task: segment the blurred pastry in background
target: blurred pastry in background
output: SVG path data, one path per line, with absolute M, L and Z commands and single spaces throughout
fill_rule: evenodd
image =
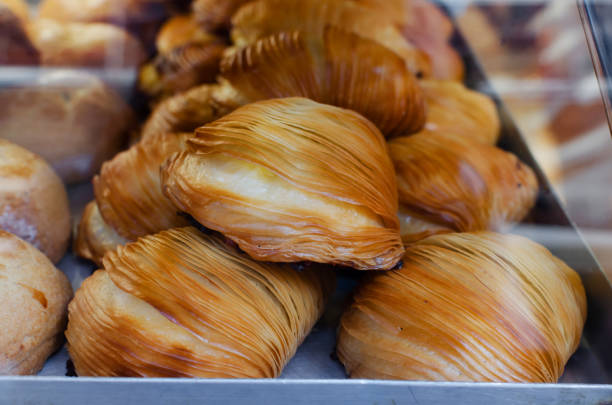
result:
M 67 307 L 72 295 L 72 288 L 66 276 L 51 263 L 43 254 L 28 243 L 13 234 L 0 230 L 0 296 L 2 300 L 0 311 L 0 375 L 32 375 L 41 370 L 48 357 L 61 346 L 64 340 L 64 331 L 67 320 Z M 4 180 L 1 179 L 4 160 L 0 158 L 0 189 Z M 52 196 L 44 196 L 41 198 L 52 198 Z
M 65 182 L 71 183 L 90 179 L 99 169 L 102 163 L 116 154 L 124 141 L 124 137 L 132 124 L 132 113 L 130 108 L 117 93 L 94 76 L 83 72 L 61 70 L 41 75 L 34 84 L 0 90 L 0 137 L 11 141 L 39 154 L 51 164 Z
M 63 256 L 68 244 L 71 232 L 69 207 L 67 195 L 64 185 L 49 165 L 39 156 L 19 146 L 5 140 L 0 139 L 0 229 L 13 233 L 26 241 L 47 255 L 52 262 L 57 263 Z
M 194 0 L 192 3 L 192 11 L 198 23 L 205 29 L 210 31 L 227 30 L 231 27 L 231 19 L 235 12 L 243 5 L 253 0 L 227 0 L 223 1 L 215 0 Z
M 26 23 L 29 20 L 30 12 L 28 4 L 23 0 L 0 0 L 0 5 L 6 6 L 14 15 L 20 19 L 22 23 Z
M 28 25 L 28 32 L 33 42 L 40 52 L 42 65 L 50 66 L 81 67 L 115 67 L 138 67 L 146 58 L 146 54 L 139 40 L 123 29 L 113 25 L 101 23 L 85 23 L 63 22 L 47 19 L 38 19 Z
M 39 53 L 28 36 L 26 31 L 25 24 L 15 13 L 0 1 L 0 51 L 0 66 L 5 65 L 38 65 L 40 58 Z

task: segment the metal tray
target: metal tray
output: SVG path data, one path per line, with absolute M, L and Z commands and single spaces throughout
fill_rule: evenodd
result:
M 536 171 L 541 188 L 537 205 L 525 223 L 515 228 L 513 232 L 523 234 L 545 245 L 580 273 L 587 292 L 589 311 L 581 345 L 569 362 L 559 384 L 440 383 L 408 381 L 349 380 L 334 355 L 335 330 L 339 317 L 360 274 L 353 272 L 340 274 L 338 288 L 324 315 L 288 365 L 279 379 L 243 380 L 208 379 L 151 379 L 66 377 L 68 356 L 65 348 L 51 357 L 39 375 L 30 377 L 0 377 L 0 404 L 31 403 L 58 404 L 68 402 L 94 404 L 131 403 L 161 404 L 172 403 L 217 403 L 226 405 L 235 403 L 304 404 L 323 402 L 330 404 L 421 404 L 426 403 L 487 404 L 561 403 L 574 404 L 591 403 L 612 404 L 612 286 L 566 213 L 532 156 L 508 112 L 491 88 L 481 67 L 461 35 L 457 32 L 454 39 L 455 47 L 463 52 L 467 70 L 466 82 L 469 86 L 489 94 L 496 100 L 503 126 L 501 147 L 512 151 Z M 68 253 L 59 266 L 69 277 L 75 289 L 94 269 L 91 263 L 77 259 Z M 69 189 L 72 211 L 77 221 L 83 208 L 92 197 L 91 185 L 80 185 Z

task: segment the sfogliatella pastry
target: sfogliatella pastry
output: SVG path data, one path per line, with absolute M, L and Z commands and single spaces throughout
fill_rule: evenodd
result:
M 270 378 L 277 377 L 322 313 L 327 299 L 333 288 L 333 271 L 311 267 L 298 272 L 287 265 L 255 262 L 219 238 L 202 234 L 193 227 L 175 229 L 142 238 L 106 255 L 104 259 L 105 271 L 98 271 L 84 282 L 69 306 L 68 349 L 78 375 L 85 376 L 207 377 L 212 378 Z
M 39 154 L 50 163 L 65 182 L 76 182 L 90 179 L 99 169 L 103 161 L 107 160 L 117 152 L 123 142 L 124 136 L 131 125 L 132 113 L 129 107 L 118 94 L 93 75 L 82 72 L 62 70 L 41 75 L 35 83 L 23 87 L 9 88 L 0 90 L 0 137 L 11 141 Z
M 513 154 L 492 146 L 469 140 L 442 136 L 432 133 L 420 133 L 412 136 L 395 138 L 388 143 L 389 152 L 397 173 L 401 232 L 404 243 L 410 243 L 435 233 L 462 232 L 484 230 L 503 230 L 520 221 L 527 215 L 535 203 L 538 191 L 538 183 L 533 171 Z
M 48 256 L 51 261 L 55 263 L 61 259 L 66 249 L 70 236 L 70 213 L 66 191 L 62 182 L 52 169 L 43 159 L 31 152 L 10 142 L 0 139 L 0 229 L 13 233 L 28 242 Z
M 67 319 L 67 305 L 72 296 L 72 289 L 66 276 L 60 271 L 38 250 L 13 234 L 0 230 L 0 294 L 2 305 L 0 305 L 0 361 L 0 375 L 26 375 L 35 374 L 41 370 L 46 360 L 63 342 L 63 334 Z
M 73 245 L 73 251 L 78 256 L 95 262 L 98 266 L 102 266 L 102 257 L 109 251 L 115 250 L 117 246 L 126 244 L 129 240 L 118 234 L 116 230 L 105 222 L 101 215 L 95 200 L 87 204 L 84 210 L 76 232 L 77 232 Z
M 402 268 L 396 271 L 378 273 L 362 285 L 355 294 L 352 306 L 343 314 L 338 332 L 337 352 L 349 375 L 353 378 L 496 382 L 556 382 L 562 374 L 566 363 L 578 346 L 586 316 L 586 296 L 578 274 L 540 245 L 523 237 L 482 232 L 435 235 L 407 248 Z
M 221 62 L 222 83 L 196 88 L 176 96 L 159 105 L 153 112 L 143 130 L 143 137 L 159 132 L 192 130 L 225 114 L 240 105 L 264 99 L 290 97 L 305 97 L 324 103 L 355 110 L 373 122 L 387 136 L 413 133 L 421 129 L 425 122 L 424 96 L 414 76 L 397 55 L 377 42 L 334 27 L 326 27 L 321 35 L 298 31 L 281 32 L 257 41 L 246 48 L 229 53 Z
M 175 153 L 185 150 L 188 134 L 163 134 L 144 139 L 126 151 L 122 152 L 103 165 L 100 174 L 94 178 L 93 182 L 97 205 L 105 222 L 111 226 L 123 237 L 134 240 L 138 237 L 187 224 L 186 219 L 178 214 L 177 208 L 163 195 L 160 180 L 160 167 L 164 161 Z
M 222 233 L 256 260 L 287 262 L 309 261 L 344 265 L 363 270 L 381 270 L 394 268 L 403 253 L 397 216 L 397 193 L 395 175 L 382 135 L 373 124 L 355 112 L 318 103 L 302 97 L 270 100 L 249 104 L 212 123 L 197 129 L 194 137 L 188 139 L 188 149 L 171 157 L 162 167 L 162 183 L 164 192 L 179 209 L 188 213 L 204 226 Z
M 223 1 L 213 0 L 194 0 L 192 3 L 192 11 L 197 21 L 201 26 L 210 31 L 215 31 L 221 29 L 229 29 L 231 25 L 231 18 L 236 11 L 243 5 L 252 0 L 227 0 Z
M 0 48 L 3 52 L 0 52 L 0 65 L 38 65 L 40 58 L 39 52 L 33 44 L 28 36 L 24 26 L 24 22 L 7 6 L 0 2 Z
M 139 40 L 134 37 L 122 28 L 110 24 L 100 23 L 85 23 L 61 22 L 49 19 L 39 19 L 28 25 L 28 32 L 33 42 L 40 51 L 42 64 L 49 66 L 96 67 L 137 67 L 146 59 L 146 54 Z
M 493 145 L 497 142 L 500 134 L 500 122 L 494 102 L 486 95 L 467 88 L 462 84 L 454 81 L 432 80 L 423 80 L 419 82 L 425 95 L 427 110 L 427 120 L 423 132 L 432 133 L 465 139 L 470 139 L 483 143 Z
M 153 60 L 141 68 L 139 76 L 139 88 L 152 99 L 160 99 L 179 92 L 187 90 L 199 84 L 214 82 L 219 71 L 219 64 L 226 46 L 221 38 L 207 33 L 197 26 L 193 18 L 185 16 L 177 16 L 168 21 L 164 26 L 157 39 L 157 46 L 159 53 Z
M 259 39 L 282 32 L 301 31 L 310 35 L 321 36 L 326 27 L 333 26 L 343 30 L 377 42 L 399 55 L 405 62 L 407 67 L 411 72 L 419 77 L 431 77 L 431 65 L 428 56 L 404 38 L 395 23 L 387 18 L 356 2 L 348 0 L 254 0 L 241 7 L 233 16 L 231 36 L 236 46 L 240 48 L 254 43 Z

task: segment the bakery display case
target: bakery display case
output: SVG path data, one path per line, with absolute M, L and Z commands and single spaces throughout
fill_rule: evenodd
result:
M 604 1 L 250 0 L 85 0 L 0 1 L 0 308 L 0 403 L 264 403 L 578 403 L 612 403 L 612 164 L 610 63 L 612 8 Z

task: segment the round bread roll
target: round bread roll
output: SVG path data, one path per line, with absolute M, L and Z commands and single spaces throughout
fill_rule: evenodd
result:
M 89 179 L 97 172 L 103 162 L 113 156 L 119 149 L 123 141 L 123 137 L 131 124 L 132 114 L 129 107 L 118 94 L 93 75 L 72 71 L 58 71 L 42 75 L 37 82 L 30 87 L 12 88 L 0 92 L 0 137 L 11 141 L 39 154 L 51 164 L 63 180 L 70 183 Z
M 40 19 L 28 25 L 28 32 L 33 42 L 40 51 L 41 55 L 41 64 L 49 66 L 124 67 L 138 66 L 146 60 L 146 53 L 138 40 L 122 28 L 113 25 L 101 23 L 80 23 L 60 22 L 48 19 Z
M 58 262 L 62 257 L 66 249 L 70 235 L 70 214 L 68 200 L 65 188 L 61 181 L 48 164 L 38 156 L 10 142 L 0 139 L 0 229 L 13 233 L 30 243 L 48 256 L 51 261 Z
M 63 340 L 63 332 L 66 324 L 67 306 L 72 296 L 72 288 L 66 276 L 54 266 L 44 255 L 29 244 L 10 233 L 0 230 L 0 297 L 4 297 L 0 306 L 0 327 L 3 331 L 0 335 L 0 375 L 25 375 L 37 373 L 42 367 L 47 358 L 60 346 Z

